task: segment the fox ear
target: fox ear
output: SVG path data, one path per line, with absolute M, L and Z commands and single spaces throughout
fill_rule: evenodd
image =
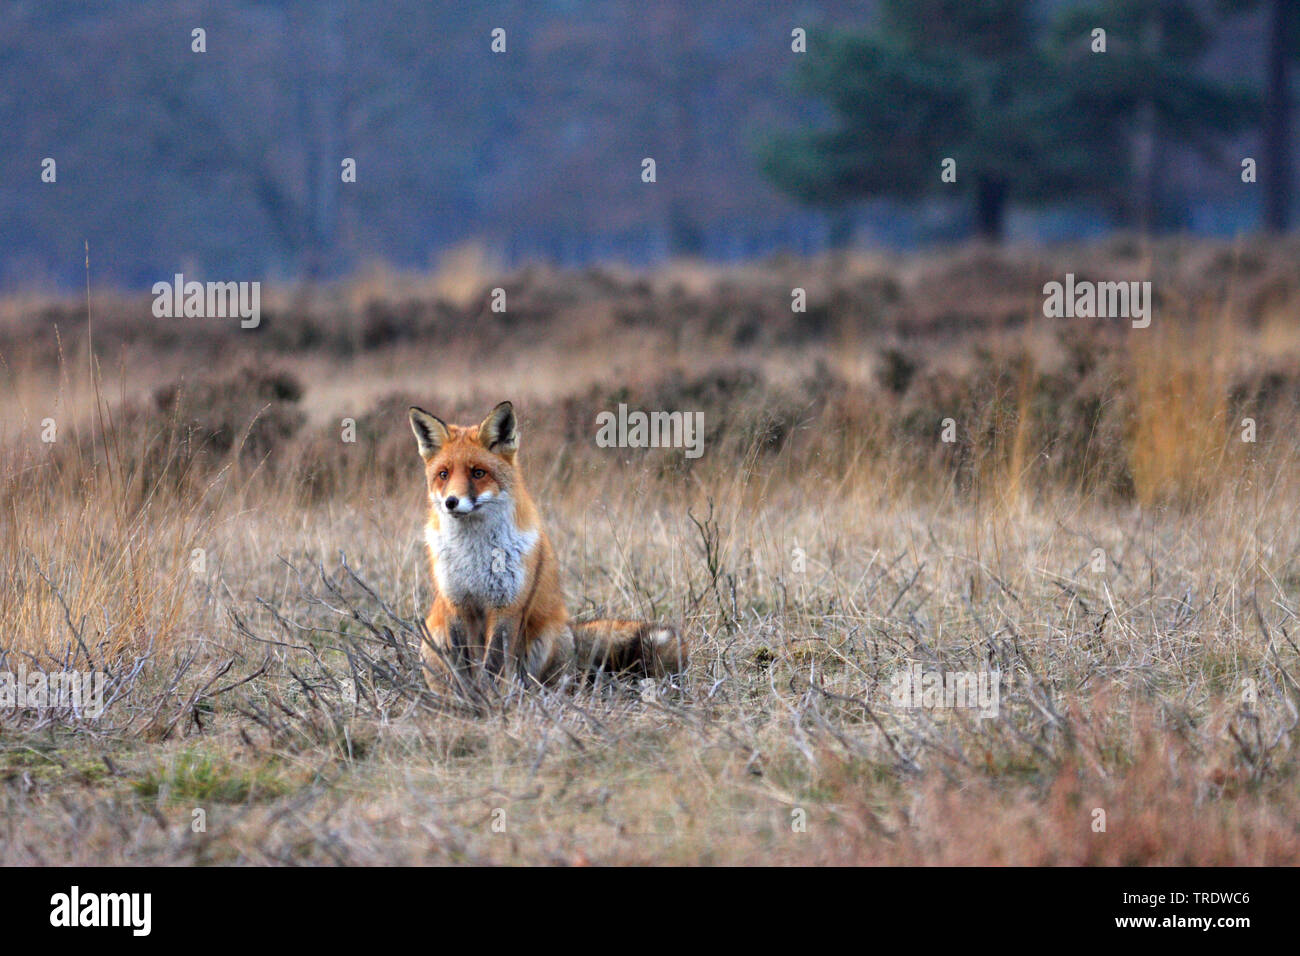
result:
M 435 456 L 449 436 L 447 426 L 441 420 L 420 408 L 413 406 L 409 408 L 409 419 L 412 430 L 416 436 L 421 457 L 427 461 Z
M 479 427 L 479 441 L 488 450 L 507 457 L 512 456 L 517 449 L 519 437 L 516 418 L 511 402 L 505 401 L 496 406 Z

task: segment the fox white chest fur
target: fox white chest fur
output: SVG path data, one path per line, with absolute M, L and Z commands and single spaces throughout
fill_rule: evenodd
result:
M 448 515 L 441 518 L 441 528 L 426 526 L 426 540 L 434 565 L 435 578 L 440 593 L 454 604 L 476 604 L 485 608 L 507 607 L 520 598 L 527 576 L 528 558 L 537 542 L 537 530 L 523 531 L 515 524 L 512 503 L 503 502 L 478 513 L 458 519 Z

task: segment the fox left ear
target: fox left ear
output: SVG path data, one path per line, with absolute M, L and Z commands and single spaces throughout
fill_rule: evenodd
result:
M 505 401 L 496 406 L 479 427 L 479 441 L 487 450 L 507 457 L 513 455 L 517 449 L 519 437 L 516 418 L 511 402 Z

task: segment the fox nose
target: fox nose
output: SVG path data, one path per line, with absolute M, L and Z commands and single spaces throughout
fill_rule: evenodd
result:
M 444 506 L 446 511 L 451 514 L 460 515 L 468 514 L 474 510 L 475 500 L 470 497 L 460 497 L 452 495 L 447 497 L 444 501 Z

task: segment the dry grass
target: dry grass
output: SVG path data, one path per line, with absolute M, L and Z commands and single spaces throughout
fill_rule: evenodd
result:
M 1069 326 L 987 315 L 952 333 L 935 301 L 980 289 L 993 312 L 1032 300 L 1011 279 L 1063 272 L 1107 250 L 1063 250 L 1059 271 L 1013 258 L 1000 272 L 971 252 L 931 266 L 865 260 L 780 265 L 829 302 L 821 327 L 772 343 L 737 316 L 787 279 L 679 265 L 654 276 L 507 277 L 523 314 L 517 336 L 457 339 L 471 295 L 444 277 L 437 300 L 410 307 L 445 332 L 365 338 L 365 314 L 403 313 L 381 278 L 318 296 L 317 345 L 282 349 L 265 344 L 300 338 L 312 315 L 285 320 L 253 348 L 143 339 L 124 313 L 111 322 L 97 398 L 73 321 L 61 363 L 46 326 L 22 349 L 13 330 L 48 307 L 70 322 L 71 303 L 0 309 L 0 325 L 12 332 L 0 370 L 15 397 L 0 420 L 0 669 L 94 665 L 110 673 L 111 707 L 98 721 L 63 712 L 0 710 L 0 863 L 767 863 L 1294 864 L 1300 861 L 1295 743 L 1300 575 L 1296 442 L 1300 333 L 1276 320 L 1277 283 L 1253 293 L 1234 278 L 1231 309 L 1194 287 L 1223 257 L 1197 246 L 1147 256 L 1178 295 L 1206 303 L 1203 312 L 1159 312 L 1151 330 Z M 698 648 L 687 675 L 653 689 L 609 681 L 471 706 L 424 690 L 412 653 L 428 591 L 420 546 L 421 474 L 401 412 L 407 399 L 468 419 L 509 393 L 523 412 L 525 466 L 556 543 L 574 613 L 658 616 L 680 623 Z M 618 402 L 706 413 L 706 455 L 594 447 L 594 413 Z M 998 715 L 901 707 L 889 697 L 891 675 L 913 664 L 946 673 L 995 669 L 1003 679 Z M 1245 446 L 1237 422 L 1255 416 L 1260 440 Z M 959 422 L 957 443 L 939 441 L 942 417 Z M 58 442 L 38 441 L 47 414 L 59 423 Z M 355 418 L 357 443 L 340 441 L 341 418 Z M 870 322 L 873 296 L 893 303 Z

